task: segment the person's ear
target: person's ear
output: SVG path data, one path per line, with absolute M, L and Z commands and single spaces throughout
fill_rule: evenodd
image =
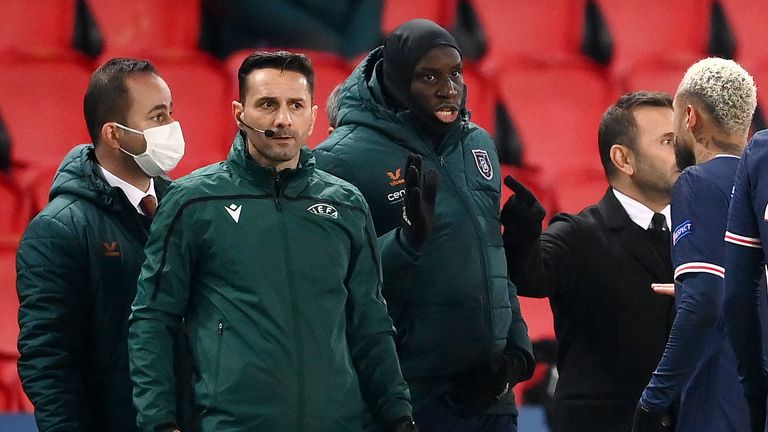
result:
M 102 143 L 113 149 L 120 149 L 120 144 L 118 140 L 118 135 L 122 133 L 120 128 L 112 122 L 108 122 L 102 126 L 100 135 Z
M 242 103 L 236 100 L 232 100 L 232 113 L 237 125 L 239 126 L 242 121 L 241 120 L 241 116 L 244 110 Z
M 629 176 L 634 175 L 634 156 L 632 150 L 621 144 L 614 144 L 609 151 L 610 158 L 614 166 L 621 172 Z
M 686 129 L 693 134 L 696 129 L 699 125 L 699 121 L 700 115 L 694 106 L 689 104 L 685 106 L 686 118 L 685 122 L 686 126 Z

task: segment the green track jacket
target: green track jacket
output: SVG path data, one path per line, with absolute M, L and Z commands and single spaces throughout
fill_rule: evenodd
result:
M 384 272 L 384 294 L 397 330 L 397 346 L 404 376 L 411 385 L 415 404 L 420 405 L 422 397 L 416 387 L 419 383 L 438 384 L 441 380 L 486 360 L 490 354 L 506 350 L 518 353 L 526 360 L 529 374 L 533 372 L 534 361 L 525 323 L 522 318 L 515 286 L 508 280 L 499 219 L 500 195 L 500 170 L 495 146 L 490 136 L 464 116 L 462 122 L 436 147 L 407 111 L 396 114 L 384 104 L 380 88 L 373 71 L 381 57 L 380 48 L 371 53 L 356 69 L 343 85 L 339 108 L 339 127 L 314 151 L 319 167 L 356 185 L 369 203 L 381 247 Z M 409 152 L 422 155 L 424 171 L 430 168 L 437 170 L 439 180 L 434 229 L 421 254 L 416 254 L 402 241 L 397 229 L 401 224 L 405 179 L 405 165 Z M 514 402 L 511 393 L 495 412 L 515 413 Z
M 398 365 L 393 339 L 394 330 L 381 294 L 380 259 L 368 207 L 357 188 L 316 168 L 308 148 L 302 149 L 299 169 L 279 172 L 256 165 L 247 154 L 242 136 L 238 133 L 227 161 L 201 169 L 171 185 L 153 223 L 131 318 L 129 346 L 134 395 L 141 426 L 146 429 L 174 421 L 168 330 L 185 317 L 198 376 L 193 396 L 202 416 L 202 431 L 362 431 L 361 416 L 365 402 L 383 425 L 410 414 L 409 394 Z

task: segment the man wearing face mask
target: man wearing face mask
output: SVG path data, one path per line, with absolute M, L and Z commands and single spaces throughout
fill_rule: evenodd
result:
M 429 20 L 417 19 L 403 24 L 388 37 L 383 46 L 372 51 L 342 86 L 336 130 L 314 151 L 320 167 L 358 186 L 370 205 L 382 253 L 385 297 L 397 330 L 398 355 L 414 401 L 415 419 L 422 431 L 515 431 L 517 413 L 511 386 L 530 377 L 535 364 L 514 287 L 508 279 L 499 216 L 501 179 L 495 146 L 489 134 L 470 121 L 466 107 L 461 54 L 454 38 L 444 29 Z
M 163 431 L 177 429 L 170 363 L 173 358 L 168 330 L 186 319 L 197 372 L 194 400 L 201 413 L 202 431 L 244 431 L 360 432 L 365 405 L 385 432 L 414 432 L 409 393 L 397 362 L 391 321 L 382 298 L 379 254 L 368 207 L 359 191 L 350 184 L 315 168 L 314 157 L 304 144 L 314 125 L 317 107 L 313 102 L 314 72 L 306 56 L 287 52 L 256 52 L 245 59 L 238 72 L 239 99 L 232 103 L 233 120 L 240 127 L 227 160 L 199 170 L 173 183 L 154 223 L 130 321 L 129 346 L 135 403 L 143 430 Z
M 21 241 L 17 257 L 17 288 L 20 301 L 19 371 L 24 389 L 34 406 L 39 431 L 137 431 L 135 410 L 132 403 L 127 347 L 128 318 L 144 253 L 150 222 L 169 182 L 164 173 L 173 168 L 184 153 L 184 141 L 179 124 L 172 117 L 172 97 L 168 86 L 148 61 L 116 57 L 93 72 L 84 100 L 84 116 L 93 144 L 75 146 L 64 159 L 55 178 L 50 194 L 50 203 L 29 225 Z

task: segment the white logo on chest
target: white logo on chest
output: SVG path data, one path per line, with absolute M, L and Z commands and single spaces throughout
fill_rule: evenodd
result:
M 225 208 L 236 224 L 237 222 L 238 224 L 240 215 L 242 209 L 242 205 L 237 205 L 233 203 L 228 206 L 225 206 Z
M 329 217 L 334 219 L 338 219 L 338 212 L 336 208 L 328 204 L 320 203 L 310 206 L 307 210 L 311 213 L 321 216 Z

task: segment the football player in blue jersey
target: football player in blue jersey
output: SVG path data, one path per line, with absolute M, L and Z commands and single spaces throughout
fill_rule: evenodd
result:
M 763 432 L 765 428 L 766 406 L 766 394 L 768 390 L 768 374 L 763 358 L 763 334 L 760 315 L 760 306 L 764 289 L 761 280 L 766 261 L 763 249 L 763 239 L 768 239 L 768 179 L 763 169 L 768 161 L 768 129 L 755 134 L 745 150 L 737 171 L 729 213 L 727 230 L 725 234 L 725 263 L 726 275 L 724 293 L 724 313 L 726 328 L 737 359 L 738 369 L 749 408 L 752 431 Z
M 748 430 L 748 407 L 738 380 L 735 356 L 726 335 L 722 311 L 724 260 L 723 238 L 725 234 L 729 202 L 739 159 L 747 141 L 747 136 L 756 104 L 756 89 L 752 76 L 734 61 L 717 58 L 708 58 L 695 63 L 686 72 L 674 98 L 675 154 L 678 166 L 684 170 L 673 188 L 672 197 L 672 258 L 675 271 L 677 313 L 664 354 L 640 400 L 636 411 L 633 431 L 658 431 L 661 427 L 661 414 L 678 399 L 680 407 L 675 430 L 679 432 L 696 431 L 738 432 Z

